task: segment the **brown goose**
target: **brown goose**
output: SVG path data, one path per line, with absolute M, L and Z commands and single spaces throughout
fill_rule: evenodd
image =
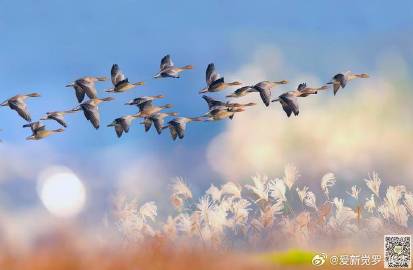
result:
M 299 91 L 290 91 L 285 93 L 281 95 L 276 99 L 272 100 L 272 102 L 280 102 L 281 106 L 289 118 L 293 112 L 295 116 L 298 116 L 299 112 L 299 107 L 297 97 L 301 95 Z
M 29 122 L 31 122 L 31 117 L 28 111 L 27 104 L 26 106 L 25 100 L 30 97 L 40 97 L 40 94 L 36 93 L 32 93 L 28 94 L 22 95 L 17 95 L 7 100 L 0 104 L 0 106 L 8 106 L 13 110 L 17 111 L 18 114 L 24 119 Z
M 252 89 L 246 90 L 249 92 L 259 92 L 260 95 L 262 100 L 267 107 L 269 106 L 271 99 L 271 90 L 276 86 L 282 84 L 286 84 L 289 82 L 285 80 L 281 80 L 283 81 L 272 82 L 270 81 L 263 81 L 258 83 L 251 88 Z
M 313 88 L 307 87 L 307 85 L 306 83 L 302 83 L 300 84 L 299 84 L 296 91 L 299 91 L 299 97 L 306 97 L 310 95 L 317 94 L 318 92 L 319 91 L 324 90 L 328 90 L 328 86 L 325 85 L 318 88 Z
M 350 81 L 357 78 L 369 78 L 369 75 L 364 73 L 360 74 L 355 74 L 350 71 L 348 71 L 343 74 L 343 73 L 336 74 L 332 79 L 331 81 L 326 84 L 333 84 L 334 95 L 336 95 L 336 94 L 340 88 L 345 88 L 346 84 Z
M 158 134 L 161 134 L 163 125 L 164 123 L 164 118 L 168 117 L 169 116 L 176 116 L 179 114 L 175 112 L 164 113 L 160 112 L 161 113 L 156 113 L 148 117 L 145 117 L 144 122 L 140 123 L 143 124 L 144 124 L 145 130 L 145 132 L 149 131 L 153 123 Z
M 276 99 L 271 101 L 274 102 L 279 102 L 282 106 L 288 117 L 290 117 L 293 112 L 296 117 L 299 113 L 299 108 L 298 101 L 297 97 L 306 97 L 310 95 L 316 94 L 321 90 L 328 90 L 328 86 L 324 86 L 317 88 L 313 88 L 307 87 L 307 83 L 303 83 L 299 84 L 296 90 L 290 91 L 285 93 L 281 95 Z
M 54 120 L 64 127 L 66 128 L 67 127 L 67 123 L 65 121 L 64 116 L 67 114 L 74 113 L 80 110 L 72 110 L 74 109 L 66 111 L 60 111 L 48 112 L 39 120 Z
M 252 102 L 243 104 L 239 103 L 233 103 L 228 101 L 226 102 L 220 101 L 212 98 L 205 95 L 203 95 L 202 98 L 206 101 L 208 105 L 208 109 L 211 110 L 216 107 L 222 107 L 222 106 L 230 108 L 235 107 L 244 107 L 253 106 L 257 104 Z
M 109 123 L 108 127 L 114 127 L 116 133 L 118 138 L 119 138 L 122 136 L 123 132 L 128 133 L 133 120 L 140 117 L 139 115 L 126 115 L 115 119 L 110 125 Z
M 46 128 L 44 124 L 38 121 L 34 122 L 33 122 L 23 125 L 24 129 L 25 128 L 29 127 L 31 129 L 32 133 L 33 134 L 25 139 L 27 140 L 39 140 L 47 137 L 54 134 L 59 133 L 64 131 L 64 129 L 48 130 L 46 130 Z
M 231 98 L 235 98 L 242 97 L 250 93 L 251 93 L 252 86 L 245 86 L 243 87 L 242 87 L 236 90 L 232 93 L 231 94 L 226 96 L 226 97 Z
M 141 85 L 144 85 L 144 82 L 142 82 L 130 83 L 129 81 L 122 72 L 117 64 L 114 64 L 111 69 L 111 77 L 112 83 L 114 87 L 107 90 L 106 91 L 106 92 L 110 92 L 119 93 L 124 92 Z
M 217 72 L 213 63 L 210 63 L 207 68 L 206 73 L 206 79 L 207 87 L 198 92 L 201 93 L 212 92 L 216 92 L 221 91 L 228 87 L 233 86 L 241 85 L 241 83 L 237 81 L 232 82 L 228 83 L 225 82 L 223 77 L 219 74 Z
M 228 118 L 232 119 L 233 118 L 235 113 L 242 112 L 245 110 L 241 107 L 234 107 L 220 106 L 216 106 L 207 113 L 202 116 L 208 117 L 207 118 L 207 120 L 211 121 L 215 121 L 222 120 Z
M 25 139 L 27 140 L 40 140 L 54 134 L 63 132 L 65 130 L 61 128 L 59 129 L 54 130 L 50 130 L 42 129 L 38 130 L 30 136 Z
M 157 96 L 151 96 L 147 97 L 143 97 L 132 100 L 125 104 L 130 105 L 134 105 L 138 106 L 139 110 L 138 116 L 142 117 L 148 117 L 161 111 L 165 109 L 173 107 L 173 105 L 172 104 L 168 104 L 161 106 L 154 106 L 152 102 L 155 98 L 153 98 Z
M 148 101 L 152 101 L 156 99 L 160 99 L 165 97 L 162 95 L 157 95 L 155 96 L 144 96 L 136 98 L 125 103 L 125 105 L 134 105 L 139 106 L 144 103 Z
M 185 135 L 186 125 L 188 123 L 194 121 L 204 121 L 204 119 L 200 117 L 191 118 L 187 117 L 178 117 L 168 122 L 168 125 L 163 127 L 162 129 L 164 129 L 169 128 L 170 130 L 171 136 L 173 140 L 176 140 L 176 138 L 183 139 Z
M 189 70 L 193 68 L 192 65 L 188 65 L 181 67 L 176 67 L 173 63 L 169 54 L 162 58 L 160 66 L 160 72 L 155 75 L 154 78 L 164 78 L 169 77 L 176 78 L 180 78 L 180 77 L 179 73 L 185 70 Z
M 51 135 L 65 131 L 63 128 L 59 128 L 59 129 L 50 130 L 44 129 L 39 130 L 35 133 L 34 133 L 30 136 L 25 139 L 27 140 L 35 140 L 37 141 L 45 138 L 50 136 Z
M 105 81 L 108 79 L 105 77 L 100 77 L 86 76 L 68 84 L 66 87 L 73 87 L 75 90 L 76 96 L 79 103 L 80 103 L 84 100 L 85 94 L 91 99 L 96 98 L 97 98 L 97 92 L 96 88 L 95 83 L 99 81 Z
M 86 119 L 90 121 L 95 129 L 98 129 L 100 125 L 100 117 L 98 107 L 99 104 L 103 102 L 107 102 L 115 99 L 112 97 L 107 97 L 105 98 L 101 98 L 91 99 L 82 103 L 77 107 L 72 110 L 76 111 L 82 109 L 86 118 Z

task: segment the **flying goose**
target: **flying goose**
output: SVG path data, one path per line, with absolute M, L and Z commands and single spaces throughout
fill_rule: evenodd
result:
M 40 94 L 36 93 L 32 93 L 28 94 L 22 95 L 17 95 L 13 97 L 12 97 L 0 104 L 0 106 L 8 106 L 13 110 L 14 110 L 24 119 L 28 122 L 31 122 L 31 117 L 28 111 L 27 104 L 26 106 L 25 100 L 30 97 L 40 97 Z
M 79 103 L 80 103 L 84 100 L 85 94 L 91 99 L 96 98 L 97 98 L 97 92 L 95 83 L 99 81 L 105 81 L 108 79 L 105 77 L 101 77 L 88 76 L 78 79 L 73 82 L 69 83 L 66 87 L 73 87 L 75 90 L 76 96 Z
M 168 125 L 161 128 L 164 129 L 168 128 L 170 129 L 170 133 L 173 140 L 176 140 L 176 138 L 183 139 L 185 134 L 186 124 L 193 121 L 204 121 L 204 119 L 199 117 L 192 118 L 186 117 L 177 117 L 168 122 Z
M 116 133 L 118 138 L 119 138 L 122 136 L 123 132 L 128 133 L 133 120 L 141 116 L 137 115 L 126 115 L 115 119 L 112 123 L 107 126 L 110 127 L 114 127 Z
M 245 86 L 243 87 L 242 87 L 236 90 L 232 93 L 231 94 L 226 96 L 228 98 L 235 98 L 242 97 L 252 92 L 248 90 L 251 90 L 252 86 Z
M 215 107 L 219 107 L 223 106 L 228 107 L 244 107 L 253 106 L 257 104 L 252 102 L 243 104 L 239 103 L 233 103 L 228 101 L 226 102 L 221 101 L 217 100 L 205 95 L 202 96 L 202 97 L 207 103 L 209 111 Z
M 300 92 L 300 97 L 307 97 L 308 95 L 317 94 L 318 92 L 319 91 L 324 90 L 328 90 L 328 86 L 325 85 L 318 88 L 313 88 L 307 87 L 307 85 L 306 83 L 302 83 L 298 85 L 297 90 L 298 91 Z
M 271 101 L 274 102 L 279 102 L 282 106 L 288 117 L 290 117 L 293 112 L 296 117 L 299 113 L 298 97 L 306 97 L 313 94 L 317 94 L 319 90 L 327 90 L 328 88 L 325 84 L 324 86 L 317 88 L 313 88 L 307 87 L 307 83 L 302 83 L 300 84 L 299 84 L 296 90 L 290 91 L 285 93 L 281 95 L 276 99 Z
M 241 112 L 245 111 L 245 109 L 241 107 L 235 107 L 219 106 L 215 106 L 217 107 L 213 107 L 210 111 L 203 115 L 203 116 L 207 118 L 207 120 L 212 121 L 222 120 L 228 118 L 232 119 L 233 118 L 235 113 Z
M 340 88 L 345 88 L 346 84 L 350 81 L 357 78 L 369 78 L 369 75 L 364 73 L 360 74 L 355 74 L 350 71 L 348 71 L 343 74 L 343 73 L 336 74 L 332 79 L 331 81 L 326 84 L 333 84 L 334 95 L 336 95 L 336 94 Z
M 39 140 L 47 137 L 54 134 L 59 133 L 64 131 L 64 129 L 48 130 L 46 130 L 46 128 L 44 124 L 39 121 L 35 121 L 37 122 L 33 122 L 23 125 L 23 128 L 27 128 L 28 127 L 31 129 L 32 133 L 33 134 L 25 139 L 27 140 Z
M 111 69 L 111 77 L 112 83 L 114 87 L 107 90 L 105 91 L 108 92 L 112 92 L 117 93 L 124 92 L 131 89 L 136 87 L 137 86 L 144 85 L 144 82 L 140 82 L 132 83 L 129 82 L 128 78 L 126 78 L 123 72 L 122 72 L 117 64 L 114 64 Z
M 64 116 L 67 114 L 74 113 L 78 111 L 79 110 L 72 110 L 74 109 L 66 111 L 60 111 L 48 112 L 39 120 L 54 120 L 64 127 L 66 128 L 67 127 L 67 123 L 65 121 Z
M 160 66 L 160 71 L 153 77 L 156 78 L 164 78 L 169 77 L 176 78 L 180 78 L 180 77 L 179 73 L 185 70 L 189 70 L 193 68 L 192 65 L 188 65 L 181 67 L 176 67 L 172 61 L 170 55 L 168 54 L 162 58 Z
M 144 96 L 136 98 L 131 100 L 124 104 L 127 105 L 134 105 L 139 106 L 144 103 L 148 101 L 152 101 L 156 99 L 160 99 L 165 97 L 162 95 L 157 95 L 155 96 Z
M 138 106 L 139 110 L 138 116 L 139 114 L 141 118 L 142 117 L 147 117 L 152 115 L 153 114 L 160 112 L 161 110 L 173 107 L 173 105 L 172 104 L 168 104 L 161 106 L 154 106 L 152 102 L 154 99 L 164 97 L 160 95 L 161 96 L 153 96 L 137 98 L 126 103 L 128 105 L 134 105 Z
M 99 98 L 91 99 L 82 103 L 77 107 L 73 109 L 74 111 L 83 110 L 85 116 L 88 121 L 90 121 L 95 129 L 98 129 L 100 125 L 100 117 L 98 107 L 99 104 L 103 102 L 107 102 L 115 99 L 112 97 L 107 97 L 105 98 Z
M 256 84 L 248 90 L 246 91 L 251 92 L 259 92 L 260 95 L 262 100 L 267 107 L 269 106 L 271 99 L 271 90 L 276 86 L 282 84 L 286 84 L 289 82 L 285 80 L 281 80 L 283 81 L 278 81 L 274 82 L 270 81 L 263 81 Z
M 63 132 L 65 130 L 61 128 L 60 129 L 52 130 L 40 129 L 35 132 L 30 136 L 27 137 L 26 140 L 40 140 L 54 134 Z
M 233 86 L 241 85 L 241 83 L 237 81 L 227 83 L 224 81 L 224 77 L 217 73 L 214 63 L 210 63 L 207 68 L 206 73 L 206 79 L 207 87 L 198 92 L 201 93 L 212 92 L 216 92 L 221 91 L 228 87 Z
M 300 92 L 298 91 L 291 91 L 284 93 L 281 95 L 276 99 L 272 100 L 272 102 L 280 102 L 281 106 L 289 118 L 293 112 L 295 116 L 298 116 L 299 112 L 299 107 L 297 98 L 300 94 Z
M 144 117 L 144 122 L 140 123 L 143 124 L 145 128 L 145 132 L 149 131 L 153 123 L 158 134 L 161 134 L 163 125 L 164 123 L 164 118 L 168 117 L 169 116 L 176 116 L 179 114 L 175 112 L 170 112 L 166 113 L 158 112 L 160 113 L 156 113 L 148 117 Z

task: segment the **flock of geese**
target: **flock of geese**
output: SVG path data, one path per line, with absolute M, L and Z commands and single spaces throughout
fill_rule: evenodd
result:
M 307 87 L 306 83 L 299 84 L 296 90 L 286 92 L 272 100 L 272 90 L 279 85 L 287 84 L 287 80 L 275 81 L 263 81 L 253 85 L 243 86 L 226 96 L 229 100 L 221 101 L 206 95 L 202 96 L 208 106 L 208 112 L 199 117 L 178 117 L 176 112 L 163 112 L 172 107 L 171 103 L 159 106 L 153 104 L 155 100 L 162 99 L 164 95 L 142 96 L 129 101 L 125 105 L 138 107 L 139 111 L 134 114 L 122 116 L 112 121 L 108 126 L 114 128 L 117 136 L 121 137 L 124 132 L 128 133 L 134 119 L 142 118 L 145 131 L 149 131 L 152 125 L 160 135 L 164 129 L 169 129 L 173 140 L 184 138 L 186 124 L 195 121 L 214 121 L 233 118 L 235 114 L 245 111 L 246 107 L 253 106 L 257 103 L 237 103 L 230 100 L 246 96 L 251 93 L 258 93 L 267 108 L 271 102 L 279 102 L 288 117 L 299 114 L 299 108 L 298 97 L 305 97 L 316 94 L 320 91 L 329 89 L 328 85 L 332 85 L 334 95 L 350 81 L 357 78 L 369 78 L 367 74 L 355 74 L 349 71 L 337 74 L 325 85 L 317 88 Z M 19 94 L 6 100 L 0 104 L 16 111 L 28 123 L 22 126 L 31 129 L 32 134 L 25 139 L 30 140 L 39 140 L 64 131 L 63 128 L 52 130 L 47 129 L 43 122 L 47 120 L 54 120 L 63 127 L 67 127 L 65 116 L 76 112 L 83 111 L 85 117 L 92 125 L 97 130 L 100 126 L 99 104 L 115 100 L 111 97 L 99 98 L 96 83 L 106 81 L 107 77 L 94 77 L 88 76 L 76 80 L 65 86 L 73 88 L 79 105 L 69 110 L 48 112 L 38 121 L 32 121 L 26 102 L 29 98 L 41 97 L 39 93 Z M 199 93 L 210 93 L 219 92 L 231 87 L 237 87 L 243 84 L 237 81 L 227 83 L 217 71 L 212 62 L 206 69 L 206 86 Z M 104 90 L 108 93 L 122 93 L 144 84 L 144 82 L 137 82 L 131 83 L 121 70 L 118 65 L 114 64 L 111 69 L 112 88 Z M 175 66 L 169 54 L 162 58 L 159 71 L 154 77 L 155 79 L 164 78 L 180 78 L 181 72 L 192 69 L 191 65 L 180 67 Z M 171 119 L 165 123 L 166 117 L 174 117 Z

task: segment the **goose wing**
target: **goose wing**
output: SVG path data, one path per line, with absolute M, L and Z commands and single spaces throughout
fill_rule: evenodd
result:
M 223 77 L 216 71 L 215 66 L 213 63 L 210 63 L 207 68 L 206 73 L 206 81 L 208 86 L 212 84 L 215 81 Z
M 175 141 L 178 135 L 177 131 L 174 125 L 170 124 L 169 127 L 171 136 L 174 141 Z
M 95 129 L 98 129 L 100 125 L 100 117 L 99 113 L 98 108 L 97 106 L 93 106 L 89 104 L 85 103 L 87 104 L 81 104 L 84 114 L 87 120 L 89 120 L 92 124 Z
M 292 112 L 294 115 L 298 115 L 299 113 L 299 109 L 298 100 L 296 96 L 287 93 L 280 96 L 280 101 L 284 110 L 289 118 Z
M 115 86 L 119 84 L 121 82 L 126 80 L 127 79 L 117 64 L 114 64 L 111 69 L 111 76 L 112 84 Z
M 164 124 L 164 119 L 159 117 L 157 117 L 153 119 L 153 122 L 158 134 L 161 134 L 162 130 L 163 122 Z
M 186 127 L 185 123 L 178 122 L 174 122 L 171 124 L 175 127 L 175 131 L 176 131 L 179 138 L 182 139 L 184 138 L 184 135 Z
M 270 103 L 271 99 L 271 93 L 270 89 L 266 88 L 260 88 L 259 91 L 260 96 L 265 105 L 266 106 L 268 107 Z
M 85 95 L 85 91 L 84 90 L 79 84 L 75 83 L 74 86 L 76 96 L 79 103 L 81 103 L 84 99 Z
M 129 129 L 131 125 L 132 121 L 132 119 L 128 118 L 121 118 L 120 120 L 120 124 L 123 130 L 127 133 L 129 132 Z
M 56 121 L 57 122 L 61 125 L 66 128 L 67 126 L 66 122 L 64 121 L 64 117 L 63 115 L 51 114 L 53 115 L 49 115 L 49 118 Z
M 345 75 L 340 73 L 340 74 L 335 75 L 333 78 L 334 83 L 333 84 L 334 96 L 337 93 L 341 85 L 342 89 L 343 88 L 346 86 L 347 80 Z
M 146 100 L 142 102 L 138 105 L 139 109 L 141 112 L 153 106 L 152 104 L 152 100 Z
M 86 94 L 89 98 L 94 99 L 92 98 L 97 98 L 97 92 L 95 84 L 93 81 L 84 79 L 79 79 L 78 81 L 77 79 L 77 83 L 83 90 L 85 95 Z
M 205 95 L 203 95 L 202 98 L 207 102 L 208 106 L 209 110 L 210 109 L 217 106 L 225 106 L 226 104 L 227 103 L 217 100 L 216 100 L 212 98 Z
M 119 139 L 122 135 L 124 130 L 123 129 L 121 125 L 117 124 L 114 126 L 114 128 L 117 136 Z
M 161 71 L 169 68 L 174 66 L 174 65 L 169 54 L 165 56 L 164 56 L 161 61 L 160 68 Z
M 32 122 L 28 124 L 23 125 L 24 128 L 30 127 L 31 131 L 32 129 L 32 131 L 34 135 L 37 131 L 44 130 L 46 129 L 45 125 L 38 121 L 34 122 Z
M 144 120 L 143 125 L 144 123 L 145 132 L 149 131 L 152 125 L 153 120 L 149 117 L 145 117 Z
M 17 112 L 22 118 L 29 122 L 31 122 L 31 117 L 28 111 L 27 104 L 26 106 L 25 102 L 17 100 L 10 100 L 9 103 L 9 107 Z

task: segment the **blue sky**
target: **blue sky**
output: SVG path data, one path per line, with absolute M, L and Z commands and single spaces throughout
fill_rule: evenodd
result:
M 222 72 L 233 69 L 248 59 L 255 47 L 263 43 L 275 44 L 283 53 L 287 59 L 304 70 L 310 70 L 328 79 L 334 71 L 323 68 L 327 63 L 338 70 L 351 65 L 366 69 L 374 64 L 376 54 L 385 49 L 391 48 L 405 54 L 411 60 L 411 41 L 405 36 L 412 33 L 413 5 L 408 1 L 401 5 L 383 2 L 360 3 L 356 1 L 346 1 L 344 8 L 330 1 L 293 2 L 287 3 L 280 1 L 260 1 L 256 6 L 246 2 L 216 1 L 201 2 L 185 1 L 178 2 L 162 1 L 158 2 L 126 1 L 111 2 L 101 1 L 25 1 L 25 4 L 2 1 L 0 5 L 0 29 L 2 44 L 0 70 L 2 82 L 2 99 L 25 91 L 37 91 L 43 94 L 43 99 L 29 101 L 29 105 L 34 119 L 38 118 L 45 111 L 69 108 L 76 104 L 72 91 L 63 87 L 65 83 L 85 75 L 108 75 L 112 63 L 118 63 L 131 80 L 145 80 L 148 86 L 119 96 L 114 104 L 102 105 L 103 123 L 109 122 L 114 117 L 134 110 L 120 105 L 126 100 L 140 94 L 164 93 L 168 98 L 164 101 L 176 103 L 176 109 L 184 115 L 196 115 L 205 111 L 205 106 L 196 93 L 204 84 L 204 71 L 207 64 L 214 61 Z M 71 150 L 81 148 L 86 150 L 117 142 L 112 131 L 104 128 L 97 132 L 91 129 L 86 121 L 79 115 L 68 117 L 72 127 L 62 136 L 49 139 L 58 147 L 62 147 L 62 139 Z M 150 80 L 158 67 L 160 58 L 169 52 L 178 65 L 193 64 L 196 69 L 186 73 L 181 80 Z M 5 140 L 19 141 L 27 135 L 20 127 L 22 123 L 13 112 L 2 110 L 1 117 L 5 131 L 2 135 Z M 124 141 L 169 147 L 170 142 L 164 135 L 160 138 L 153 134 L 146 136 L 139 130 L 134 130 Z M 209 127 L 192 127 L 186 141 L 180 143 L 198 144 L 220 129 L 220 123 Z M 358 63 L 333 63 L 335 53 L 344 55 L 348 54 L 359 59 Z M 107 88 L 106 84 L 99 89 Z
M 69 128 L 62 134 L 51 137 L 44 142 L 24 142 L 28 132 L 20 127 L 24 122 L 14 112 L 6 108 L 0 108 L 0 137 L 8 143 L 19 145 L 22 150 L 28 148 L 33 156 L 43 157 L 49 148 L 60 154 L 55 158 L 58 162 L 74 167 L 91 166 L 102 157 L 102 148 L 116 145 L 125 150 L 125 160 L 147 156 L 163 157 L 166 178 L 176 175 L 196 176 L 202 179 L 218 177 L 206 166 L 205 153 L 209 142 L 225 128 L 225 123 L 203 123 L 190 125 L 185 140 L 173 142 L 167 133 L 159 136 L 152 131 L 145 135 L 141 126 L 135 125 L 130 132 L 120 140 L 116 138 L 113 130 L 105 127 L 114 118 L 132 112 L 136 109 L 122 105 L 125 101 L 140 95 L 163 94 L 167 97 L 159 103 L 174 103 L 174 110 L 185 116 L 196 116 L 206 112 L 206 106 L 197 92 L 205 85 L 204 74 L 207 64 L 214 61 L 221 74 L 231 73 L 249 60 L 256 49 L 262 45 L 276 46 L 282 53 L 285 62 L 303 72 L 310 73 L 327 80 L 336 72 L 351 69 L 363 71 L 375 69 L 378 56 L 387 51 L 398 52 L 411 69 L 413 60 L 413 2 L 404 0 L 396 4 L 386 1 L 344 1 L 270 1 L 171 1 L 36 1 L 0 1 L 0 28 L 1 40 L 0 61 L 1 101 L 16 94 L 37 91 L 44 96 L 38 99 L 31 99 L 28 103 L 33 119 L 39 118 L 44 112 L 71 108 L 77 105 L 73 90 L 63 87 L 66 83 L 86 75 L 110 75 L 110 66 L 117 62 L 131 81 L 146 81 L 146 86 L 116 96 L 115 102 L 101 105 L 101 128 L 96 132 L 81 114 L 67 116 Z M 166 54 L 171 54 L 176 65 L 193 64 L 195 69 L 184 73 L 181 79 L 152 80 L 152 76 L 158 71 L 160 59 Z M 268 79 L 289 79 L 291 70 L 286 69 Z M 99 183 L 99 188 L 110 192 L 112 184 Z M 110 86 L 108 82 L 98 85 L 101 95 L 106 95 L 101 91 Z M 106 172 L 103 168 L 96 179 L 104 178 Z M 56 127 L 55 123 L 49 122 L 50 127 Z M 188 164 L 192 166 L 189 173 L 187 169 Z M 88 175 L 85 168 L 82 174 Z M 122 166 L 122 160 L 116 161 Z

